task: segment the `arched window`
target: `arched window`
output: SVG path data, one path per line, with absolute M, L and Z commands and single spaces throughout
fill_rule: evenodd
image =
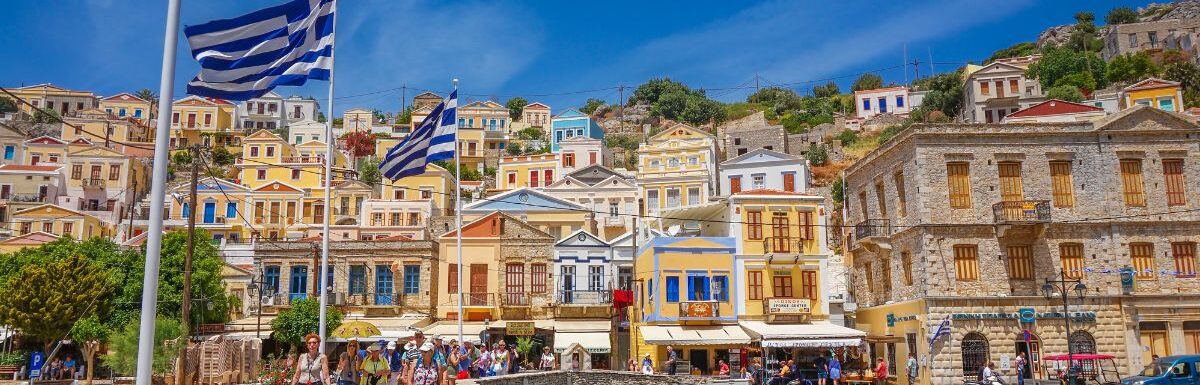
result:
M 981 367 L 987 363 L 989 359 L 989 344 L 986 338 L 981 334 L 977 332 L 972 332 L 964 336 L 961 345 L 962 363 L 963 375 L 964 379 L 975 381 L 979 381 L 979 374 Z
M 1097 354 L 1095 341 L 1091 334 L 1086 331 L 1081 330 L 1073 332 L 1070 336 L 1069 343 L 1072 354 Z M 1087 378 L 1095 378 L 1096 374 L 1096 365 L 1094 361 L 1090 360 L 1080 361 L 1081 374 Z

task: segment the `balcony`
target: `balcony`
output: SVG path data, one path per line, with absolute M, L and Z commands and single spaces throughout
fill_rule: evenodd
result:
M 618 216 L 610 216 L 604 218 L 603 222 L 604 226 L 611 227 L 624 227 L 625 223 L 624 219 Z
M 607 318 L 612 317 L 614 309 L 612 307 L 612 290 L 606 289 L 602 290 L 561 290 L 554 297 L 554 315 L 558 318 Z
M 281 157 L 281 163 L 308 164 L 324 164 L 324 157 L 306 156 L 292 156 L 290 157 Z
M 306 115 L 305 114 L 301 112 L 296 112 L 294 111 L 287 114 L 287 118 L 290 120 L 300 120 L 304 119 Z
M 526 307 L 530 306 L 530 296 L 526 293 L 503 293 L 502 297 L 502 305 L 506 307 Z
M 43 203 L 47 201 L 46 196 L 39 194 L 12 194 L 6 199 L 10 202 L 15 203 Z
M 789 237 L 767 237 L 763 239 L 762 248 L 764 255 L 799 255 L 804 254 L 804 244 L 805 239 Z
M 720 310 L 720 301 L 685 301 L 679 303 L 679 315 L 678 319 L 682 321 L 709 321 L 718 319 L 721 315 Z
M 463 307 L 489 308 L 496 306 L 496 293 L 472 292 L 462 292 Z M 457 306 L 459 297 L 458 293 L 452 293 L 449 295 L 450 299 L 446 305 L 451 306 Z
M 890 242 L 891 228 L 889 220 L 885 219 L 867 219 L 854 226 L 855 243 L 862 246 L 870 251 L 875 252 L 881 249 L 886 250 L 891 250 Z
M 1044 225 L 1052 220 L 1049 200 L 1024 200 L 1020 201 L 1003 201 L 992 205 L 994 222 L 997 226 L 997 237 L 1003 237 L 1014 235 L 1026 235 L 1035 236 L 1044 230 Z
M 105 189 L 106 183 L 105 179 L 99 178 L 86 178 L 81 180 L 81 184 L 84 189 Z

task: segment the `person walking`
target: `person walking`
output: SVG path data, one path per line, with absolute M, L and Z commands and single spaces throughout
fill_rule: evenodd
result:
M 327 357 L 323 354 L 319 353 L 319 349 L 321 341 L 317 334 L 311 333 L 305 336 L 305 344 L 308 351 L 300 356 L 296 370 L 291 382 L 292 385 L 321 385 L 330 384 L 330 377 L 328 372 Z
M 1024 385 L 1024 382 L 1026 370 L 1025 366 L 1027 361 L 1026 360 L 1024 351 L 1017 355 L 1015 361 L 1017 377 L 1016 379 L 1017 385 Z
M 876 366 L 874 372 L 875 375 L 874 379 L 876 384 L 881 385 L 887 385 L 888 367 L 886 363 L 883 358 L 879 358 Z
M 667 375 L 676 375 L 677 365 L 677 357 L 675 352 L 672 346 L 667 346 Z
M 631 358 L 627 360 L 626 365 L 626 370 L 630 372 L 636 372 L 638 368 L 636 362 L 635 358 Z
M 915 385 L 917 382 L 919 374 L 919 365 L 914 353 L 910 352 L 906 361 L 905 368 L 908 381 L 908 385 Z
M 832 354 L 828 362 L 829 370 L 829 378 L 833 385 L 839 385 L 839 381 L 841 377 L 842 372 L 842 368 L 841 363 L 836 354 Z
M 339 355 L 337 385 L 358 385 L 360 378 L 358 370 L 360 361 L 358 354 L 358 341 L 355 339 L 351 339 L 348 344 L 346 350 Z
M 508 373 L 508 366 L 510 363 L 510 355 L 507 349 L 507 345 L 505 341 L 502 340 L 497 343 L 493 352 L 492 361 L 491 375 L 503 375 Z
M 434 385 L 438 383 L 440 370 L 433 358 L 435 348 L 433 342 L 426 342 L 419 347 L 420 357 L 410 374 L 407 384 L 412 385 Z
M 550 346 L 543 347 L 543 353 L 542 353 L 539 366 L 541 370 L 545 371 L 549 371 L 554 369 L 555 365 L 554 355 L 552 354 Z M 632 359 L 630 361 L 632 364 Z
M 381 347 L 377 344 L 370 344 L 366 350 L 368 355 L 360 364 L 359 368 L 365 380 L 364 385 L 384 385 L 387 377 L 390 371 L 390 368 L 381 355 Z

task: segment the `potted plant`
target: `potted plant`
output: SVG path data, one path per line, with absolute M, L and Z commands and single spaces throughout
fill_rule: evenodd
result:
M 27 359 L 26 356 L 26 352 L 20 351 L 16 351 L 12 352 L 0 352 L 0 373 L 9 374 L 14 373 L 20 370 L 21 366 L 25 365 Z

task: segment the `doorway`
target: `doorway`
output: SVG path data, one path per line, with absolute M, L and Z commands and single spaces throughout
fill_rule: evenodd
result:
M 693 349 L 688 351 L 688 357 L 692 368 L 698 369 L 703 373 L 709 373 L 709 355 L 707 350 L 703 349 Z
M 1023 333 L 1020 334 L 1018 340 L 1015 344 L 1015 351 L 1018 355 L 1024 352 L 1026 359 L 1024 365 L 1024 379 L 1042 379 L 1042 372 L 1040 360 L 1041 351 L 1040 346 L 1040 339 L 1031 332 L 1027 343 Z

